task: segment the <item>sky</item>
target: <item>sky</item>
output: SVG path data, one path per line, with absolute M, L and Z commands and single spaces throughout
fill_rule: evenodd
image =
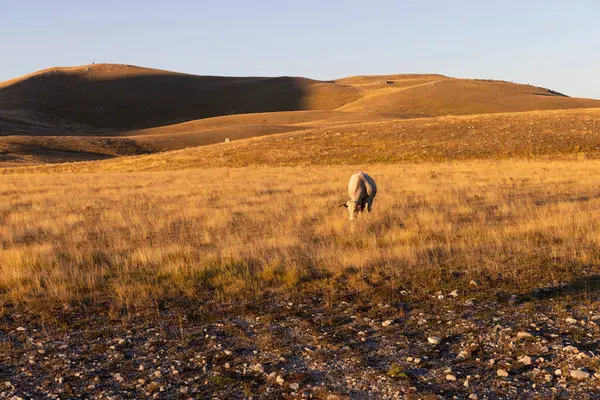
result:
M 506 0 L 500 1 L 366 0 L 122 0 L 82 1 L 0 0 L 0 82 L 47 67 L 80 65 L 100 62 L 130 64 L 202 75 L 253 76 L 299 76 L 327 80 L 356 75 L 404 73 L 438 73 L 453 77 L 498 79 L 546 87 L 576 97 L 600 98 L 600 0 Z

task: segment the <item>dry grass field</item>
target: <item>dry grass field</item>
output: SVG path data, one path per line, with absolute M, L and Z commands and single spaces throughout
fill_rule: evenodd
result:
M 367 169 L 381 187 L 373 214 L 352 224 L 338 204 L 344 201 L 346 179 L 358 168 L 346 166 L 227 169 L 191 169 L 161 172 L 3 175 L 0 180 L 0 291 L 4 304 L 25 304 L 42 309 L 56 304 L 72 306 L 87 302 L 105 304 L 114 310 L 135 309 L 168 299 L 249 298 L 271 291 L 323 293 L 334 299 L 350 294 L 377 302 L 394 302 L 403 289 L 425 294 L 468 285 L 469 280 L 479 280 L 486 289 L 524 293 L 541 286 L 552 286 L 598 272 L 600 213 L 600 162 L 476 161 L 470 162 L 375 165 Z

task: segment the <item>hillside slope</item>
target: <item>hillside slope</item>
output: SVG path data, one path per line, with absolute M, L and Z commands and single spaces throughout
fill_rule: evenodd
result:
M 517 112 L 526 111 L 600 107 L 600 100 L 573 98 L 543 88 L 506 82 L 457 79 L 436 79 L 438 80 L 420 81 L 417 85 L 405 86 L 399 86 L 391 85 L 372 92 L 368 95 L 339 107 L 337 111 L 392 113 L 400 113 L 424 116 L 460 115 L 505 112 Z
M 570 98 L 544 89 L 511 83 L 454 79 L 434 74 L 415 74 L 348 77 L 334 81 L 320 81 L 297 77 L 234 77 L 200 76 L 119 64 L 95 64 L 78 67 L 52 68 L 0 83 L 0 134 L 67 135 L 86 135 L 97 134 L 114 135 L 118 132 L 150 129 L 183 122 L 220 116 L 272 112 L 312 110 L 330 111 L 394 113 L 409 116 L 436 116 L 555 109 L 600 107 L 600 100 Z
M 218 143 L 228 138 L 234 141 L 283 133 L 330 128 L 344 131 L 361 130 L 361 124 L 408 119 L 458 115 L 471 115 L 542 110 L 562 110 L 600 107 L 600 100 L 571 98 L 543 88 L 497 81 L 455 79 L 433 74 L 415 74 L 356 76 L 330 81 L 319 81 L 303 78 L 281 77 L 276 78 L 199 76 L 119 64 L 95 64 L 80 67 L 52 68 L 0 83 L 0 166 L 101 159 L 179 149 Z
M 0 108 L 2 114 L 13 113 L 14 119 L 51 125 L 62 130 L 87 134 L 101 131 L 128 130 L 154 127 L 203 118 L 233 114 L 314 109 L 334 109 L 359 97 L 358 91 L 353 87 L 303 78 L 283 77 L 274 78 L 197 76 L 123 65 L 98 64 L 72 68 L 53 68 L 0 84 Z
M 0 173 L 41 172 L 45 173 L 160 170 L 222 167 L 320 165 L 346 164 L 359 166 L 381 163 L 415 162 L 542 157 L 565 158 L 600 158 L 600 109 L 589 109 L 523 112 L 519 113 L 497 113 L 477 115 L 394 120 L 319 127 L 225 143 L 221 143 L 155 154 L 84 163 L 78 163 L 24 168 L 0 169 Z

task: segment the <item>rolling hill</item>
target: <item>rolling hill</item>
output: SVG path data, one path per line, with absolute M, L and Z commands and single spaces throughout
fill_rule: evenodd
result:
M 576 109 L 568 110 L 536 111 L 409 119 L 395 119 L 384 121 L 327 125 L 284 133 L 146 155 L 83 163 L 67 163 L 3 169 L 0 173 L 21 173 L 34 172 L 51 173 L 74 172 L 114 172 L 153 171 L 199 168 L 264 166 L 331 165 L 366 165 L 408 162 L 431 162 L 465 160 L 492 160 L 512 158 L 600 159 L 600 109 Z
M 78 67 L 51 68 L 0 83 L 0 165 L 6 166 L 36 163 L 91 160 L 180 149 L 223 142 L 227 138 L 236 141 L 264 136 L 297 132 L 325 132 L 330 129 L 378 135 L 378 123 L 426 118 L 551 110 L 562 110 L 600 107 L 600 100 L 572 98 L 547 89 L 499 81 L 456 79 L 434 74 L 416 74 L 360 76 L 324 81 L 295 77 L 234 77 L 200 76 L 119 64 L 95 64 Z

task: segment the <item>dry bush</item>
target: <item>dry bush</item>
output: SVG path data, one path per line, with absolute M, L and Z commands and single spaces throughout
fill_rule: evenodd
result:
M 170 300 L 250 298 L 273 290 L 299 294 L 317 291 L 331 296 L 358 296 L 378 301 L 395 301 L 403 288 L 417 294 L 458 288 L 477 278 L 484 288 L 522 292 L 541 285 L 554 284 L 594 272 L 599 260 L 600 216 L 598 190 L 600 161 L 544 162 L 513 161 L 424 164 L 373 165 L 366 169 L 377 181 L 379 188 L 372 215 L 351 223 L 338 204 L 345 200 L 346 180 L 358 168 L 346 166 L 187 170 L 156 172 L 37 175 L 29 174 L 0 176 L 0 297 L 3 303 L 43 306 L 54 304 L 74 305 L 95 303 L 117 309 L 139 308 Z

